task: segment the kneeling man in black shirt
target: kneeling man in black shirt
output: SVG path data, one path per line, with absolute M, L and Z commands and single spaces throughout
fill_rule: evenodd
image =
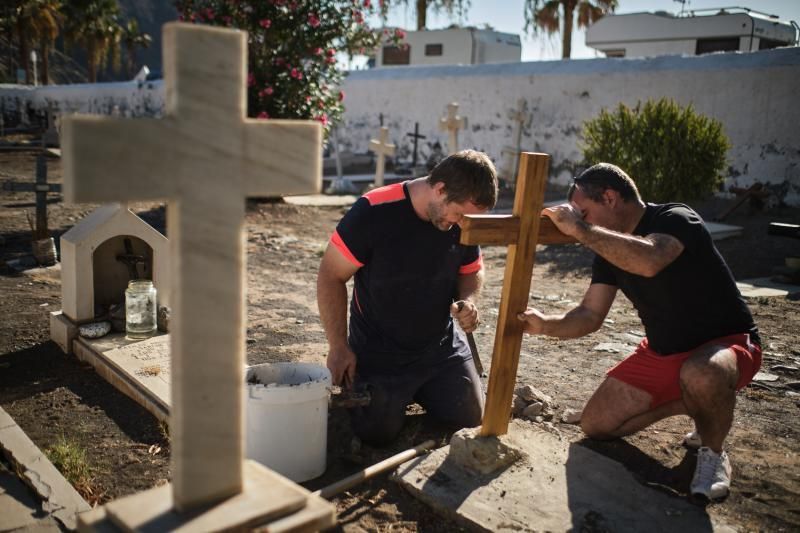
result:
M 581 421 L 582 430 L 591 438 L 606 439 L 630 435 L 666 417 L 685 413 L 693 418 L 697 429 L 685 437 L 686 446 L 699 447 L 697 465 L 690 489 L 692 495 L 714 500 L 725 497 L 729 492 L 731 469 L 723 444 L 732 424 L 736 391 L 749 383 L 761 365 L 761 349 L 757 328 L 727 265 L 717 250 L 700 216 L 685 204 L 644 204 L 632 179 L 620 168 L 603 162 L 588 169 L 573 181 L 566 203 L 543 211 L 563 233 L 570 235 L 595 252 L 591 283 L 580 305 L 562 315 L 546 315 L 533 308 L 520 315 L 527 333 L 565 338 L 577 338 L 600 329 L 619 289 L 635 305 L 646 332 L 646 337 L 629 357 L 608 371 L 607 376 L 585 406 Z

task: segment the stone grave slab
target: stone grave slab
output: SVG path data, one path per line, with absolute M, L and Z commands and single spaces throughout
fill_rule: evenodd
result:
M 789 284 L 774 282 L 768 277 L 764 277 L 738 281 L 736 284 L 744 298 L 765 297 L 786 297 L 787 295 L 800 292 L 800 285 Z
M 413 495 L 470 530 L 493 531 L 734 531 L 729 527 L 712 519 L 701 507 L 693 505 L 686 500 L 642 485 L 624 466 L 565 437 L 548 432 L 535 425 L 514 419 L 509 426 L 509 434 L 526 456 L 504 469 L 484 475 L 470 473 L 450 458 L 450 445 L 402 464 L 392 477 Z
M 743 229 L 742 227 L 714 222 L 710 222 L 706 221 L 705 224 L 708 230 L 711 234 L 713 240 L 720 240 L 731 237 L 742 235 Z
M 122 332 L 96 339 L 77 338 L 72 345 L 77 358 L 92 365 L 98 373 L 119 390 L 133 399 L 161 421 L 168 422 L 171 399 L 171 390 L 170 335 L 160 334 L 145 340 L 129 341 Z

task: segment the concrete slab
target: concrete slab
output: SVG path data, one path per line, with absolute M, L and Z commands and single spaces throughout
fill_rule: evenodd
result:
M 68 529 L 73 530 L 77 527 L 76 514 L 91 510 L 90 507 L 40 450 L 35 445 L 4 410 L 0 407 L 0 449 L 7 458 L 15 471 L 21 473 L 22 481 L 40 497 L 41 506 L 31 507 L 30 501 L 23 498 L 19 492 L 10 492 L 5 484 L 0 490 L 0 528 L 4 531 L 15 528 L 6 526 L 6 519 L 10 522 L 26 522 L 16 527 L 33 528 L 38 531 L 47 531 L 50 526 L 48 521 L 41 522 L 42 512 L 54 518 Z M 34 522 L 27 522 L 31 518 L 35 518 Z
M 712 222 L 705 222 L 706 227 L 711 234 L 713 240 L 721 240 L 727 238 L 741 235 L 743 231 L 742 227 Z
M 129 341 L 122 332 L 96 339 L 77 338 L 73 343 L 73 351 L 80 360 L 90 363 L 100 375 L 119 390 L 133 399 L 162 421 L 168 422 L 171 400 L 170 377 L 171 372 L 170 353 L 170 335 L 160 334 L 142 341 Z
M 651 531 L 733 531 L 724 524 L 714 522 L 701 507 L 693 505 L 686 500 L 644 486 L 622 465 L 585 447 L 526 422 L 513 419 L 508 429 L 527 456 L 505 469 L 488 475 L 472 474 L 459 467 L 448 457 L 449 446 L 401 465 L 392 477 L 417 498 L 471 530 L 482 531 Z
M 325 207 L 350 206 L 359 198 L 355 195 L 335 195 L 315 194 L 311 195 L 289 196 L 283 198 L 285 202 L 292 205 L 306 206 Z
M 794 285 L 774 282 L 768 277 L 743 280 L 736 283 L 741 293 L 745 298 L 764 297 L 784 297 L 791 294 L 800 292 L 800 285 Z
M 375 179 L 375 173 L 371 173 L 369 174 L 359 174 L 343 175 L 342 178 L 346 182 L 364 184 L 373 183 Z M 398 175 L 394 173 L 386 173 L 384 176 L 384 184 L 385 184 L 417 178 L 426 174 L 412 175 Z M 336 180 L 338 176 L 332 175 L 323 175 L 323 181 L 327 182 L 331 182 Z

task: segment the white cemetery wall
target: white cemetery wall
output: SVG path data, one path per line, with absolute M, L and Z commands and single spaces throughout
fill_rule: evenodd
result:
M 447 146 L 447 133 L 438 130 L 437 118 L 444 113 L 448 102 L 459 102 L 459 112 L 469 117 L 469 127 L 459 133 L 459 147 L 485 150 L 499 165 L 503 146 L 512 144 L 513 125 L 506 115 L 524 97 L 534 116 L 522 131 L 522 149 L 552 154 L 551 180 L 564 185 L 577 170 L 583 157 L 580 148 L 582 122 L 597 115 L 602 108 L 614 108 L 621 102 L 631 106 L 646 99 L 671 98 L 684 105 L 691 104 L 699 112 L 721 121 L 733 145 L 729 153 L 728 185 L 747 187 L 755 181 L 774 184 L 777 193 L 790 205 L 800 205 L 800 138 L 797 134 L 800 113 L 795 94 L 800 74 L 800 47 L 742 54 L 736 53 L 689 57 L 672 56 L 643 59 L 601 59 L 460 66 L 421 66 L 351 72 L 344 84 L 346 111 L 340 137 L 345 148 L 362 153 L 379 127 L 379 112 L 384 114 L 384 124 L 390 128 L 390 140 L 398 145 L 398 158 L 409 157 L 413 140 L 405 135 L 419 121 L 421 133 L 429 137 L 422 142 L 420 159 L 425 160 L 434 141 Z
M 748 53 L 730 53 L 687 57 L 671 56 L 642 59 L 598 59 L 457 66 L 449 65 L 388 68 L 351 72 L 344 82 L 346 114 L 338 135 L 343 149 L 365 154 L 370 139 L 378 132 L 381 112 L 390 131 L 390 141 L 398 146 L 398 158 L 411 160 L 412 139 L 406 136 L 419 121 L 421 133 L 429 137 L 421 142 L 420 158 L 423 162 L 431 152 L 430 145 L 437 141 L 446 149 L 448 133 L 438 130 L 438 118 L 445 113 L 447 102 L 459 102 L 459 113 L 469 117 L 468 128 L 459 132 L 459 146 L 484 150 L 500 165 L 502 147 L 512 144 L 513 124 L 506 116 L 520 98 L 525 98 L 534 117 L 523 128 L 522 149 L 552 154 L 551 180 L 562 185 L 577 171 L 581 161 L 580 138 L 581 124 L 604 108 L 615 108 L 621 101 L 629 105 L 651 98 L 669 97 L 683 104 L 693 104 L 696 110 L 721 121 L 731 142 L 727 185 L 746 187 L 756 181 L 775 185 L 771 188 L 789 205 L 800 205 L 800 138 L 796 134 L 796 125 L 800 123 L 800 110 L 794 94 L 800 74 L 800 47 Z M 64 110 L 108 114 L 117 106 L 127 116 L 159 116 L 163 109 L 163 84 L 159 81 L 141 84 L 134 82 L 28 88 L 17 86 L 0 86 L 0 109 L 7 111 L 29 101 L 36 109 L 45 109 L 49 101 Z
M 164 93 L 162 80 L 141 82 L 133 81 L 87 84 L 53 85 L 34 87 L 18 85 L 8 85 L 0 84 L 0 111 L 6 116 L 16 116 L 21 108 L 29 108 L 37 112 L 44 113 L 50 105 L 56 113 L 77 113 L 107 115 L 118 112 L 123 117 L 159 117 L 164 111 Z

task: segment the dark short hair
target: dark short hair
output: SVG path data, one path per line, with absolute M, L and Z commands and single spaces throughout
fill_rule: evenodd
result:
M 498 194 L 498 182 L 495 168 L 491 160 L 486 154 L 473 150 L 463 150 L 451 155 L 439 162 L 431 172 L 427 179 L 431 186 L 440 182 L 444 184 L 444 190 L 448 202 L 462 203 L 471 202 L 480 207 L 490 209 L 495 206 Z
M 608 163 L 599 163 L 583 171 L 578 177 L 574 178 L 568 193 L 568 200 L 571 200 L 576 188 L 580 187 L 583 193 L 593 201 L 600 203 L 605 190 L 610 189 L 618 192 L 623 200 L 627 202 L 634 200 L 641 201 L 641 197 L 633 180 L 618 166 Z

